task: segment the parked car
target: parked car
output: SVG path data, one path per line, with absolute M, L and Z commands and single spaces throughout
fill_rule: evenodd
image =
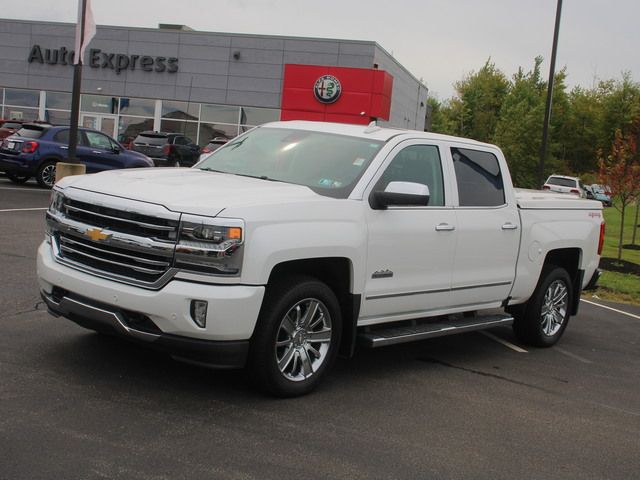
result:
M 0 128 L 0 140 L 5 138 L 13 134 L 23 126 L 23 122 L 18 120 L 11 120 L 3 122 Z
M 34 176 L 41 187 L 51 188 L 55 180 L 56 163 L 68 160 L 69 126 L 54 126 L 42 124 L 25 124 L 14 134 L 4 139 L 0 145 L 0 171 L 4 171 L 8 178 L 15 183 L 24 183 Z M 86 165 L 87 174 L 105 170 L 144 167 L 153 167 L 153 162 L 145 155 L 127 150 L 115 140 L 101 132 L 85 128 L 79 128 L 76 155 L 77 160 Z
M 602 206 L 611 207 L 612 205 L 612 200 L 610 195 L 605 187 L 597 184 L 591 185 L 591 189 L 593 193 L 594 199 L 599 201 L 604 205 Z
M 181 134 L 150 131 L 141 132 L 134 140 L 131 150 L 139 152 L 152 158 L 156 166 L 170 166 L 177 167 L 194 165 L 199 160 L 200 152 L 200 147 L 189 138 Z
M 547 180 L 543 186 L 543 189 L 558 193 L 565 193 L 579 196 L 581 198 L 587 198 L 587 194 L 583 184 L 582 183 L 579 178 L 559 175 L 551 175 Z
M 206 146 L 202 148 L 201 153 L 199 160 L 200 161 L 208 157 L 212 153 L 225 144 L 230 140 L 224 137 L 216 137 L 211 139 Z

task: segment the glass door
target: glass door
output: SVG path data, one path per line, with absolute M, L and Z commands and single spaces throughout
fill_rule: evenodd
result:
M 81 116 L 81 121 L 80 123 L 82 127 L 89 128 L 100 131 L 110 136 L 115 138 L 116 134 L 117 134 L 116 129 L 117 124 L 115 115 L 91 114 L 83 114 Z

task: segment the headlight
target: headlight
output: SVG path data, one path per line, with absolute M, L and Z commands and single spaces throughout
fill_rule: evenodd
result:
M 63 209 L 65 201 L 65 196 L 61 191 L 54 189 L 51 194 L 49 207 L 49 211 L 54 214 L 58 214 L 63 213 Z
M 241 220 L 207 217 L 183 214 L 181 218 L 179 238 L 176 248 L 175 267 L 195 272 L 219 275 L 239 275 L 242 263 L 242 246 L 244 239 L 244 224 Z

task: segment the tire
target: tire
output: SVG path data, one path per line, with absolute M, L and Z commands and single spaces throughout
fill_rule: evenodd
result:
M 248 365 L 249 373 L 255 385 L 264 392 L 282 397 L 293 397 L 311 392 L 320 382 L 335 359 L 339 347 L 342 323 L 339 304 L 335 294 L 327 285 L 311 277 L 295 276 L 268 288 L 258 322 L 251 341 Z
M 56 167 L 57 162 L 49 160 L 50 161 L 44 161 L 39 167 L 36 174 L 36 179 L 38 183 L 41 187 L 51 189 L 55 183 Z
M 516 335 L 520 341 L 527 344 L 540 347 L 549 347 L 557 343 L 563 334 L 569 321 L 573 293 L 571 278 L 565 269 L 551 265 L 544 268 L 535 291 L 527 303 L 525 308 L 516 313 L 513 327 Z
M 32 176 L 26 175 L 17 175 L 12 173 L 6 172 L 5 173 L 5 174 L 9 179 L 12 182 L 16 184 L 23 184 L 27 182 L 31 177 Z

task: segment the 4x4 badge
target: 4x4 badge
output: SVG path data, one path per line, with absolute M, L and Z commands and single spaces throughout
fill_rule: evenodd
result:
M 96 228 L 92 228 L 85 231 L 85 235 L 94 241 L 104 240 L 110 237 L 111 235 L 112 234 L 103 233 L 101 229 Z

